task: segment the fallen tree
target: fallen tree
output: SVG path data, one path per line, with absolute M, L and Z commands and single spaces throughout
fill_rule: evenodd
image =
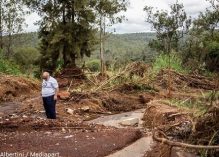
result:
M 163 132 L 159 130 L 155 130 L 154 132 L 153 130 L 153 139 L 158 142 L 160 142 L 164 144 L 166 144 L 172 147 L 180 147 L 184 148 L 197 149 L 219 149 L 219 145 L 211 146 L 213 145 L 207 145 L 209 146 L 203 145 L 194 145 L 181 142 L 173 141 L 172 141 L 168 139 L 167 138 L 167 137 Z M 163 137 L 159 137 L 159 134 L 165 136 L 165 138 Z

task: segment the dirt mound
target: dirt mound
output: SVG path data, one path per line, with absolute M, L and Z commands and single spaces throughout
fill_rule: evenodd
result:
M 39 91 L 40 86 L 38 81 L 25 78 L 22 77 L 12 76 L 1 75 L 0 78 L 0 101 L 10 101 L 14 99 L 19 97 L 19 98 L 31 95 L 37 91 Z
M 144 125 L 149 128 L 153 129 L 155 128 L 159 128 L 163 130 L 167 135 L 176 136 L 179 138 L 184 138 L 188 136 L 191 133 L 192 129 L 192 123 L 188 114 L 189 113 L 184 113 L 175 107 L 173 107 L 163 104 L 158 101 L 153 101 L 149 103 L 147 108 L 145 112 L 143 120 L 145 121 Z
M 91 93 L 80 93 L 74 92 L 73 94 L 72 92 L 70 99 L 66 101 L 62 101 L 62 105 L 57 105 L 60 117 L 64 117 L 69 116 L 67 117 L 75 116 L 75 114 L 82 116 L 81 118 L 85 120 L 89 120 L 93 118 L 97 118 L 99 116 L 97 115 L 108 114 L 117 113 L 135 110 L 137 109 L 146 108 L 148 102 L 154 98 L 149 94 L 142 94 L 130 95 L 116 92 L 112 92 L 108 93 L 109 92 Z M 69 110 L 71 113 L 66 113 L 66 109 L 70 109 Z
M 201 89 L 210 90 L 217 88 L 215 81 L 211 78 L 208 78 L 203 76 L 195 75 L 191 75 L 181 74 L 175 71 L 171 70 L 170 69 L 170 73 L 171 79 L 170 78 L 171 86 L 172 90 L 176 91 L 179 89 L 181 89 L 187 87 L 197 88 Z M 166 89 L 168 88 L 169 70 L 161 70 L 158 74 L 156 78 L 155 84 L 164 89 Z
M 56 75 L 58 76 L 56 77 L 63 78 L 70 78 L 81 79 L 85 79 L 86 77 L 81 69 L 82 68 L 76 67 L 69 67 L 62 69 L 60 73 Z
M 208 112 L 203 116 L 198 118 L 198 119 L 195 126 L 195 130 L 192 135 L 192 140 L 197 142 L 196 143 L 196 144 L 209 145 L 209 141 L 211 145 L 218 145 L 219 143 L 219 131 L 218 133 L 219 127 L 219 110 L 214 110 L 216 111 L 211 112 L 213 111 Z
M 143 95 L 133 96 L 120 93 L 114 93 L 116 92 L 106 95 L 102 95 L 101 98 L 103 106 L 109 111 L 116 112 L 126 112 L 139 109 L 141 108 L 145 108 L 147 105 L 147 103 L 153 98 L 149 95 Z
M 57 75 L 56 73 L 56 77 L 60 87 L 61 88 L 72 86 L 73 88 L 73 86 L 77 86 L 83 83 L 83 80 L 87 78 L 86 77 L 84 73 L 81 68 L 77 67 L 69 67 L 62 69 Z

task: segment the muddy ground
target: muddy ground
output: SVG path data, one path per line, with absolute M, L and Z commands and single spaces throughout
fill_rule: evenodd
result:
M 82 131 L 84 130 L 77 130 L 79 131 L 72 130 L 65 132 L 57 130 L 39 131 L 35 131 L 14 133 L 14 132 L 5 134 L 0 132 L 1 143 L 0 150 L 2 152 L 15 152 L 20 153 L 35 152 L 54 153 L 58 153 L 62 156 L 86 157 L 90 156 L 95 157 L 102 157 L 107 155 L 126 146 L 135 141 L 141 137 L 141 132 L 133 129 L 122 129 L 104 128 L 99 129 Z
M 202 138 L 204 133 L 200 134 L 195 132 L 202 124 L 196 125 L 198 118 L 193 116 L 197 108 L 188 109 L 178 107 L 174 103 L 177 101 L 187 102 L 188 100 L 192 102 L 197 100 L 208 103 L 208 98 L 204 97 L 202 93 L 207 93 L 216 87 L 212 79 L 191 75 L 185 76 L 172 71 L 172 74 L 176 77 L 172 81 L 172 88 L 171 99 L 167 96 L 168 91 L 166 90 L 168 82 L 167 77 L 167 72 L 161 71 L 153 82 L 144 84 L 126 83 L 117 87 L 113 90 L 103 90 L 94 92 L 86 91 L 78 91 L 77 87 L 85 84 L 87 81 L 69 79 L 69 74 L 65 79 L 66 73 L 61 74 L 59 80 L 62 92 L 70 91 L 69 95 L 62 95 L 57 104 L 57 115 L 58 119 L 54 121 L 46 120 L 41 98 L 39 95 L 40 91 L 40 83 L 34 80 L 2 76 L 0 80 L 1 85 L 0 92 L 1 103 L 0 108 L 0 152 L 17 152 L 24 153 L 29 152 L 60 153 L 60 156 L 81 157 L 100 157 L 109 155 L 131 144 L 143 136 L 151 136 L 153 130 L 159 128 L 170 138 L 176 140 L 196 144 L 207 144 L 195 140 L 195 138 Z M 88 125 L 87 121 L 93 120 L 99 117 L 134 111 L 140 109 L 144 109 L 145 111 L 143 120 L 144 128 L 140 129 L 133 126 L 122 128 L 108 127 L 96 124 Z M 163 156 L 167 157 L 176 152 L 171 150 L 169 146 L 157 142 L 150 152 L 145 152 L 145 157 L 154 157 Z M 217 122 L 213 121 L 214 126 L 213 130 L 218 129 Z M 213 144 L 218 144 L 216 136 Z M 213 134 L 208 127 L 209 135 Z M 193 150 L 192 153 L 201 153 Z M 210 154 L 213 157 L 215 153 Z

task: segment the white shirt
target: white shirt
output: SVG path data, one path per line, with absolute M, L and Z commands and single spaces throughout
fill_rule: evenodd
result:
M 58 87 L 58 83 L 56 79 L 50 76 L 48 80 L 43 80 L 42 85 L 42 97 L 48 97 L 54 95 L 55 95 L 55 91 Z

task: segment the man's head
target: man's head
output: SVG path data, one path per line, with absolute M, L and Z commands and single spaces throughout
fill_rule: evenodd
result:
M 42 79 L 47 80 L 48 80 L 50 76 L 49 72 L 43 72 L 42 75 Z

